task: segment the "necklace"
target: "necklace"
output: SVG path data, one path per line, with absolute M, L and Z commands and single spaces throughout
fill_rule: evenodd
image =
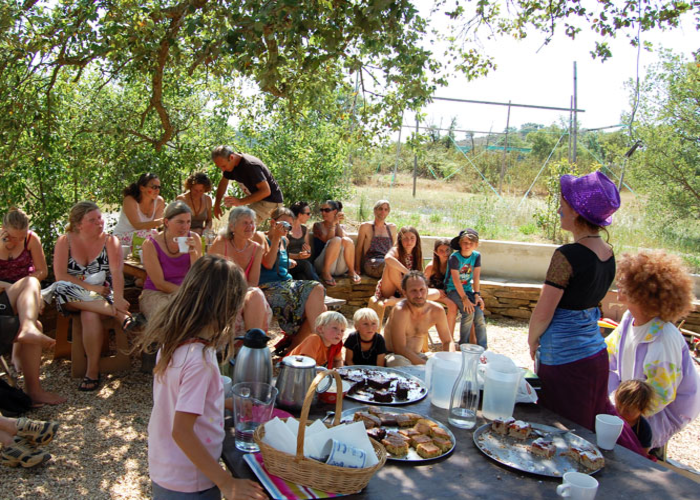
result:
M 361 347 L 360 348 L 360 354 L 363 360 L 368 360 L 372 357 L 375 350 L 376 338 L 377 334 L 373 337 L 371 346 L 367 351 L 363 351 Z M 359 337 L 359 333 L 358 332 L 358 337 L 361 343 L 367 343 L 370 341 L 364 341 Z
M 243 253 L 250 245 L 250 240 L 246 240 L 246 242 L 243 248 L 239 250 L 235 245 L 233 241 L 234 240 L 231 240 L 231 244 L 235 252 L 236 251 L 238 253 Z
M 181 252 L 179 252 L 179 246 L 178 249 L 177 247 L 175 252 L 171 251 L 169 246 L 167 234 L 167 230 L 163 230 L 163 237 L 167 252 L 172 255 L 176 255 Z
M 599 235 L 587 235 L 575 240 L 576 241 L 573 243 L 577 243 L 584 239 L 591 238 L 601 238 L 601 236 Z

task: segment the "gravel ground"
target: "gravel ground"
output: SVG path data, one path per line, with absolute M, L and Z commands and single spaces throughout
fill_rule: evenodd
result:
M 61 426 L 56 438 L 47 448 L 53 456 L 53 460 L 35 469 L 1 468 L 0 499 L 64 499 L 86 497 L 93 499 L 114 498 L 150 498 L 147 458 L 147 426 L 152 404 L 151 393 L 152 377 L 139 372 L 140 361 L 133 359 L 130 373 L 119 375 L 106 375 L 101 389 L 96 393 L 77 392 L 78 380 L 70 378 L 70 363 L 66 361 L 50 362 L 47 357 L 42 367 L 43 383 L 48 390 L 59 392 L 69 398 L 66 403 L 57 407 L 46 406 L 29 414 L 30 418 L 59 421 Z M 488 323 L 489 344 L 492 350 L 509 356 L 523 366 L 530 366 L 526 340 L 527 324 L 507 319 Z M 696 421 L 671 440 L 669 456 L 700 471 L 700 421 Z

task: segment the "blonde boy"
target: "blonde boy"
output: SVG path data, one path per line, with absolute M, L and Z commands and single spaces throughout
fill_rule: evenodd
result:
M 353 317 L 354 326 L 356 330 L 349 335 L 344 344 L 345 348 L 345 365 L 362 365 L 385 366 L 386 345 L 382 335 L 378 333 L 379 327 L 379 319 L 376 312 L 372 309 L 368 308 L 361 308 L 356 311 Z
M 343 362 L 341 353 L 343 345 L 342 342 L 344 332 L 348 324 L 344 316 L 338 312 L 332 311 L 326 311 L 318 316 L 315 323 L 315 335 L 311 335 L 292 351 L 289 355 L 302 355 L 311 357 L 315 359 L 318 366 L 326 366 L 330 369 L 343 366 Z

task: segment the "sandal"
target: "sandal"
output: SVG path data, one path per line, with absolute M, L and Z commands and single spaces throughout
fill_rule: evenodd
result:
M 329 287 L 333 287 L 337 285 L 337 284 L 333 277 L 332 276 L 329 278 L 321 278 L 324 285 L 324 286 Z
M 88 392 L 96 391 L 100 387 L 101 378 L 98 374 L 98 379 L 92 379 L 88 377 L 84 377 L 80 384 L 78 388 L 79 391 Z
M 124 320 L 122 325 L 122 329 L 126 332 L 130 332 L 138 328 L 142 327 L 146 325 L 147 321 L 146 317 L 142 313 L 138 313 L 133 316 L 127 316 Z
M 361 277 L 357 274 L 353 274 L 351 278 L 352 282 L 355 284 L 360 284 L 361 282 Z

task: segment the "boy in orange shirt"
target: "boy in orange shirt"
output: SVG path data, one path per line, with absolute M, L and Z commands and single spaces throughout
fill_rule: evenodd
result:
M 330 369 L 343 366 L 343 362 L 341 354 L 343 345 L 342 343 L 344 332 L 347 327 L 347 320 L 340 312 L 328 311 L 319 315 L 315 322 L 315 335 L 311 335 L 298 346 L 292 350 L 289 356 L 296 355 L 302 355 L 311 357 L 315 359 L 318 366 L 326 366 Z

